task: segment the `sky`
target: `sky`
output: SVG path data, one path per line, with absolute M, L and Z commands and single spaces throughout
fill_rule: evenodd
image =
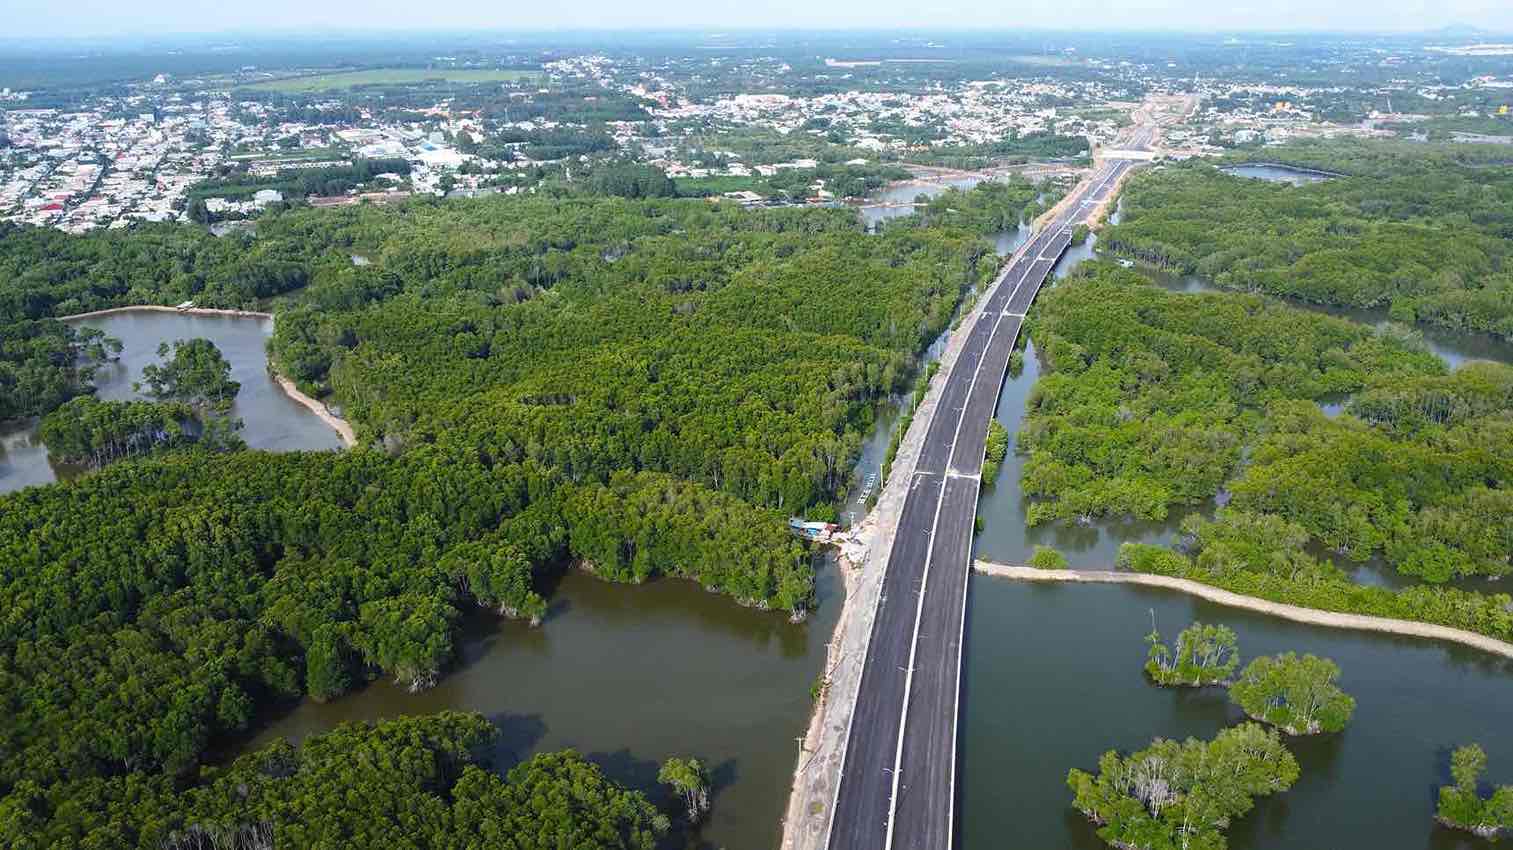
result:
M 382 30 L 548 30 L 777 28 L 792 29 L 1146 29 L 1202 32 L 1235 30 L 1298 31 L 1417 31 L 1457 25 L 1513 34 L 1513 0 L 1123 0 L 793 0 L 636 0 L 572 0 L 550 4 L 499 0 L 133 0 L 0 0 L 5 36 L 15 39 L 155 35 L 194 33 L 375 29 Z

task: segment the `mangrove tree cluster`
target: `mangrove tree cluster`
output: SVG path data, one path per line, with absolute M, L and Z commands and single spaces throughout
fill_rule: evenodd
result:
M 1098 825 L 1098 836 L 1116 847 L 1144 850 L 1222 850 L 1225 846 L 1224 829 L 1254 806 L 1254 799 L 1288 790 L 1301 774 L 1297 762 L 1276 733 L 1251 722 L 1219 732 L 1212 741 L 1189 739 L 1183 743 L 1157 738 L 1149 747 L 1124 757 L 1111 750 L 1101 757 L 1096 775 L 1072 768 L 1066 781 L 1074 795 L 1073 806 Z
M 83 850 L 87 848 L 135 848 L 139 850 L 197 850 L 201 848 L 348 847 L 434 848 L 505 847 L 521 850 L 652 850 L 668 831 L 669 819 L 639 792 L 626 790 L 605 778 L 600 769 L 572 751 L 540 754 L 499 775 L 481 754 L 497 731 L 481 715 L 446 712 L 421 718 L 402 718 L 375 724 L 347 724 L 293 746 L 282 740 L 203 773 L 182 786 L 165 775 L 146 773 L 75 780 L 47 785 L 22 780 L 0 803 L 0 845 L 18 850 Z
M 1418 145 L 1403 144 L 1369 147 L 1371 165 L 1360 174 L 1299 186 L 1231 176 L 1208 164 L 1171 166 L 1134 177 L 1123 200 L 1121 223 L 1108 229 L 1104 243 L 1115 251 L 1212 280 L 1225 288 L 1293 297 L 1312 302 L 1359 307 L 1390 306 L 1394 317 L 1513 337 L 1513 268 L 1508 267 L 1510 238 L 1513 234 L 1513 168 L 1428 156 Z
M 1397 591 L 1356 585 L 1308 549 L 1314 544 L 1359 561 L 1378 555 L 1401 571 L 1435 583 L 1466 575 L 1501 576 L 1513 571 L 1513 512 L 1507 509 L 1513 470 L 1513 367 L 1474 361 L 1451 372 L 1411 334 L 1321 316 L 1253 295 L 1170 293 L 1132 272 L 1100 263 L 1042 295 L 1033 318 L 1038 348 L 1045 353 L 1048 370 L 1034 388 L 1017 445 L 1028 453 L 1022 481 L 1032 522 L 1114 515 L 1164 519 L 1171 505 L 1202 506 L 1225 490 L 1231 498 L 1212 520 L 1191 517 L 1185 524 L 1181 553 L 1127 545 L 1121 565 L 1205 581 L 1243 593 L 1312 607 L 1426 620 L 1502 637 L 1513 635 L 1513 611 L 1508 596 L 1420 586 Z M 1320 405 L 1350 394 L 1342 415 L 1330 416 Z
M 1440 822 L 1453 828 L 1465 830 L 1493 840 L 1506 832 L 1513 832 L 1513 785 L 1506 785 L 1495 788 L 1489 797 L 1484 797 L 1481 792 L 1481 778 L 1488 764 L 1486 753 L 1479 745 L 1471 744 L 1456 749 L 1451 756 L 1450 769 L 1454 784 L 1440 788 L 1437 818 Z

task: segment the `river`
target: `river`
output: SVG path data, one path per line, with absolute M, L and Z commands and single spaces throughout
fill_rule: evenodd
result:
M 1288 741 L 1302 768 L 1301 778 L 1290 791 L 1262 801 L 1229 830 L 1230 850 L 1266 850 L 1270 848 L 1380 848 L 1384 850 L 1465 850 L 1490 845 L 1434 825 L 1435 787 L 1449 782 L 1448 754 L 1459 745 L 1478 741 L 1489 753 L 1489 779 L 1513 780 L 1513 735 L 1508 734 L 1508 707 L 1513 705 L 1513 663 L 1471 650 L 1427 641 L 1307 626 L 1210 604 L 1174 592 L 1126 586 L 1044 586 L 974 575 L 969 602 L 964 714 L 960 748 L 963 763 L 961 848 L 971 850 L 1012 847 L 1081 850 L 1105 848 L 1091 824 L 1072 808 L 1065 780 L 1069 767 L 1094 771 L 1104 750 L 1133 751 L 1157 738 L 1209 737 L 1243 719 L 1220 688 L 1192 691 L 1152 687 L 1142 674 L 1151 609 L 1168 640 L 1195 619 L 1235 628 L 1244 663 L 1255 656 L 1292 650 L 1332 657 L 1342 668 L 1340 685 L 1359 701 L 1353 720 L 1343 733 Z
M 275 451 L 340 449 L 343 445 L 339 436 L 310 411 L 287 396 L 268 374 L 265 345 L 273 329 L 273 320 L 247 317 L 192 315 L 153 311 L 119 313 L 74 321 L 73 325 L 96 328 L 122 341 L 123 350 L 118 361 L 103 366 L 96 375 L 97 397 L 107 400 L 141 398 L 131 384 L 140 379 L 144 365 L 161 362 L 156 350 L 160 342 L 202 337 L 214 342 L 232 366 L 232 377 L 242 385 L 230 415 L 243 420 L 242 437 L 251 448 Z M 0 434 L 0 493 L 82 474 L 82 470 L 51 462 L 36 433 L 35 421 L 14 426 Z

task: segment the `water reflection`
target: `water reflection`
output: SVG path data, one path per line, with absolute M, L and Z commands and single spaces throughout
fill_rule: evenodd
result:
M 922 195 L 931 198 L 944 194 L 950 188 L 969 189 L 983 181 L 979 177 L 963 177 L 941 182 L 910 182 L 888 187 L 870 196 L 867 204 L 858 208 L 865 228 L 870 231 L 880 222 L 913 214 L 915 200 Z

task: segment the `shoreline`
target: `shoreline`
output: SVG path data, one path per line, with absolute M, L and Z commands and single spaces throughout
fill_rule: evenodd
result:
M 307 409 L 325 424 L 336 432 L 348 449 L 355 447 L 358 442 L 353 427 L 348 421 L 333 414 L 325 404 L 299 390 L 292 380 L 275 369 L 270 360 L 267 364 L 269 374 L 285 394 L 299 405 Z M 134 312 L 159 312 L 198 316 L 210 316 L 275 320 L 274 314 L 266 312 L 218 308 L 195 307 L 182 309 L 159 305 L 130 305 L 56 317 L 58 321 L 71 321 Z
M 266 312 L 217 308 L 208 308 L 196 307 L 181 309 L 176 307 L 157 305 L 132 305 L 108 308 L 52 318 L 64 322 L 132 312 L 163 312 L 187 315 L 212 316 L 226 316 L 242 318 L 274 319 L 274 314 Z
M 1513 660 L 1513 644 L 1473 632 L 1435 624 L 1367 615 L 1343 613 L 1304 607 L 1243 595 L 1188 579 L 1144 573 L 1094 570 L 1049 570 L 977 560 L 973 564 L 973 570 L 981 574 L 1014 580 L 1041 582 L 1130 584 L 1170 589 L 1225 606 L 1249 610 L 1291 621 L 1334 628 L 1382 633 L 1456 643 Z
M 298 389 L 292 380 L 275 370 L 270 362 L 269 373 L 285 394 L 298 404 L 308 409 L 318 418 L 334 430 L 349 450 L 357 445 L 357 439 L 354 430 L 349 422 L 332 414 L 325 404 L 305 394 Z

